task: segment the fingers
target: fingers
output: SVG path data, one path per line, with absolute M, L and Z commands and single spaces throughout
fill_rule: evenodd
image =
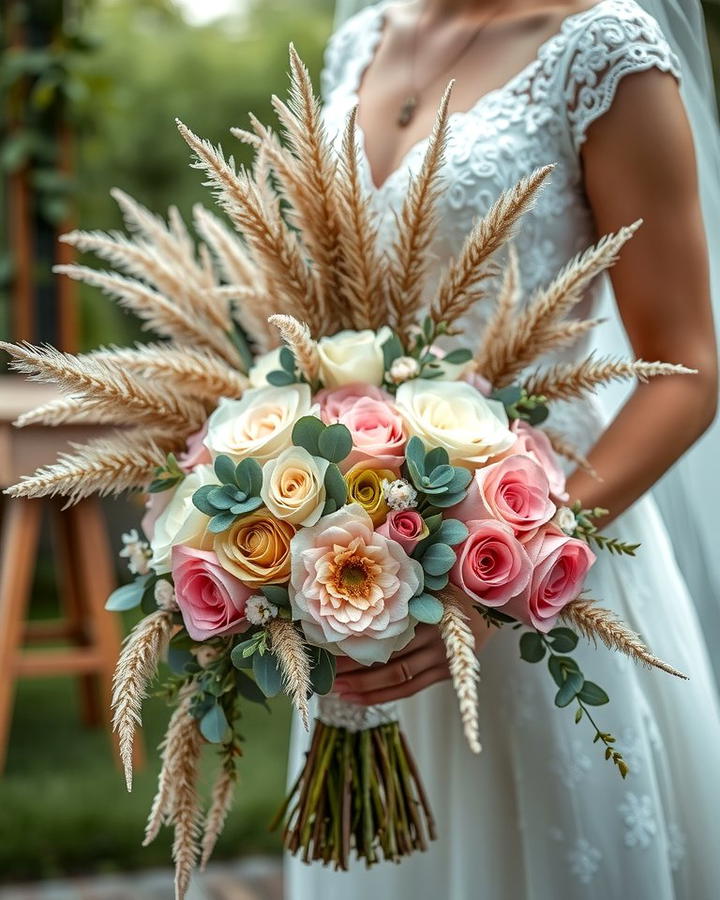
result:
M 402 656 L 413 652 L 438 640 L 439 634 L 437 626 L 419 624 L 416 629 L 415 635 L 406 647 L 394 654 L 390 662 Z M 366 672 L 370 669 L 382 669 L 383 665 L 369 667 L 347 657 L 336 657 L 336 671 L 340 674 L 359 672 Z
M 345 673 L 335 681 L 334 690 L 343 697 L 347 694 L 361 694 L 405 683 L 427 670 L 439 665 L 444 661 L 444 649 L 434 644 L 419 649 L 409 654 L 403 654 L 392 658 L 387 664 L 375 667 L 367 667 Z
M 419 675 L 406 682 L 382 689 L 355 695 L 344 695 L 343 699 L 363 705 L 376 705 L 406 698 L 436 683 L 449 678 L 449 671 L 446 665 L 427 670 Z

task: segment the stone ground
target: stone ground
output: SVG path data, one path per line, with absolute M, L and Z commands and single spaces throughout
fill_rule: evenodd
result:
M 157 869 L 128 874 L 76 878 L 0 887 L 0 900 L 173 900 L 174 894 L 172 872 L 168 869 Z M 185 900 L 282 900 L 282 877 L 280 860 L 265 858 L 253 858 L 234 862 L 210 864 L 205 873 L 196 875 Z

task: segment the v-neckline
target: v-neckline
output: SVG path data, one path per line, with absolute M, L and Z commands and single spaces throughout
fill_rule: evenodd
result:
M 469 108 L 452 112 L 448 117 L 448 126 L 454 121 L 474 114 L 487 101 L 505 91 L 509 91 L 543 61 L 543 57 L 557 44 L 561 41 L 572 24 L 583 17 L 592 13 L 600 7 L 616 0 L 598 0 L 591 7 L 569 15 L 564 18 L 555 32 L 539 44 L 533 56 L 526 65 L 502 84 L 478 97 Z M 354 83 L 349 93 L 353 106 L 359 106 L 359 93 L 365 74 L 374 60 L 382 39 L 386 23 L 386 9 L 397 1 L 386 0 L 373 7 L 374 20 L 369 23 L 368 45 L 355 72 Z M 365 132 L 356 119 L 356 126 L 361 158 L 371 190 L 376 194 L 383 193 L 388 184 L 406 169 L 406 163 L 417 150 L 430 140 L 430 134 L 416 140 L 400 158 L 396 166 L 389 172 L 381 183 L 377 184 L 367 153 Z

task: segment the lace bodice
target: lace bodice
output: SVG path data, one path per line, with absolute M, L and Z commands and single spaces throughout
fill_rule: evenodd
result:
M 440 269 L 449 258 L 457 254 L 476 217 L 483 215 L 502 191 L 539 166 L 554 164 L 555 168 L 533 208 L 525 215 L 516 242 L 525 294 L 549 280 L 570 258 L 597 239 L 583 185 L 579 151 L 591 123 L 610 108 L 619 82 L 627 74 L 655 67 L 679 77 L 679 64 L 655 20 L 632 0 L 601 0 L 590 9 L 565 18 L 559 31 L 540 46 L 534 59 L 504 85 L 479 98 L 470 110 L 451 114 L 445 166 L 446 187 L 440 201 L 441 222 L 433 250 Z M 339 133 L 351 108 L 355 105 L 362 75 L 372 60 L 381 37 L 387 3 L 379 3 L 352 17 L 333 37 L 328 46 L 322 84 L 325 101 L 325 119 L 331 133 Z M 395 215 L 406 193 L 409 177 L 419 169 L 428 139 L 417 142 L 379 188 L 374 187 L 367 159 L 362 153 L 362 173 L 380 219 L 380 240 L 392 241 Z M 596 283 L 575 314 L 590 315 L 602 287 Z M 465 322 L 468 333 L 476 333 L 484 310 L 482 306 Z M 572 348 L 575 354 L 588 350 L 583 346 Z

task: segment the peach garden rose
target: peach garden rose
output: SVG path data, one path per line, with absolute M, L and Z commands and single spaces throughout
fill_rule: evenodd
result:
M 345 654 L 363 665 L 387 661 L 391 654 L 405 646 L 414 635 L 415 625 L 409 614 L 409 601 L 421 588 L 423 575 L 420 563 L 410 558 L 399 544 L 374 531 L 371 519 L 360 505 L 351 504 L 320 520 L 316 526 L 300 530 L 292 540 L 292 566 L 290 592 L 293 618 L 301 622 L 305 634 L 311 643 L 324 647 L 336 655 Z
M 295 533 L 295 528 L 287 522 L 276 519 L 266 510 L 261 509 L 237 520 L 230 529 L 215 536 L 214 549 L 222 566 L 246 585 L 253 588 L 268 584 L 285 583 L 290 573 L 290 543 Z

